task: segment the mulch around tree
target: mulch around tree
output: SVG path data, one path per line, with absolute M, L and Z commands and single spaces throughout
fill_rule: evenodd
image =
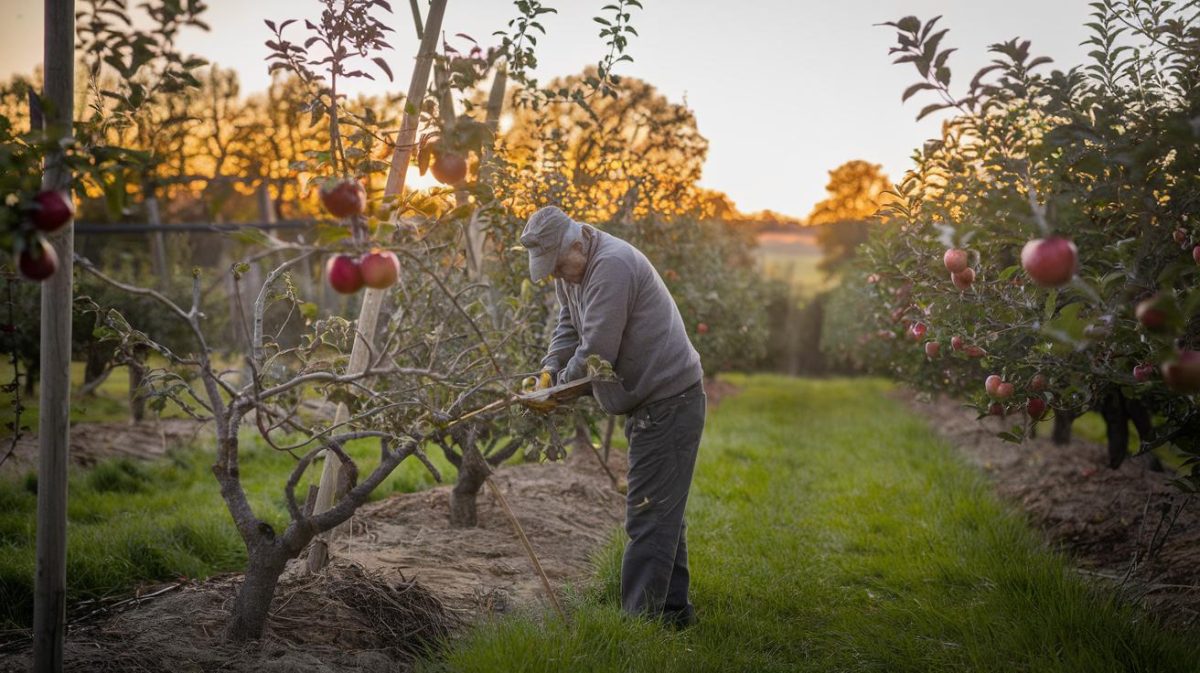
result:
M 484 489 L 478 499 L 479 527 L 455 530 L 448 525 L 449 484 L 419 493 L 398 494 L 362 507 L 353 519 L 352 534 L 334 541 L 334 565 L 317 578 L 303 572 L 304 558 L 292 560 L 277 590 L 264 639 L 243 646 L 225 642 L 222 631 L 241 576 L 237 574 L 143 589 L 154 597 L 111 607 L 90 618 L 78 619 L 68 629 L 65 651 L 66 671 L 280 671 L 384 672 L 409 670 L 415 655 L 466 623 L 519 609 L 548 610 L 544 591 L 498 502 Z M 593 452 L 575 450 L 565 462 L 504 467 L 493 476 L 520 521 L 557 594 L 581 585 L 594 574 L 593 558 L 621 523 L 625 504 Z M 0 671 L 30 671 L 28 637 L 0 642 Z M 613 451 L 608 468 L 615 474 L 625 474 L 624 454 Z

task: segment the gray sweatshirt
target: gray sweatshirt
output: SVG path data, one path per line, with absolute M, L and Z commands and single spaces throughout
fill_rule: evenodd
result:
M 592 237 L 587 249 L 588 260 L 582 283 L 576 284 L 555 279 L 556 292 L 561 306 L 559 318 L 543 365 L 575 372 L 578 376 L 586 372 L 585 359 L 593 354 L 612 364 L 620 382 L 598 382 L 593 385 L 593 394 L 604 409 L 611 414 L 625 414 L 646 403 L 657 401 L 682 392 L 702 378 L 701 359 L 689 339 L 677 306 L 661 278 L 645 256 L 628 242 L 585 225 Z

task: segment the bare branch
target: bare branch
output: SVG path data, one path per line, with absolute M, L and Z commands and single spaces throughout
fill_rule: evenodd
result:
M 253 361 L 257 367 L 261 367 L 262 361 L 262 339 L 263 319 L 268 291 L 272 284 L 285 272 L 292 266 L 311 257 L 316 250 L 309 250 L 282 263 L 269 273 L 262 286 L 255 302 L 253 317 L 252 345 Z
M 369 495 L 404 459 L 413 454 L 419 442 L 410 439 L 405 446 L 389 454 L 372 472 L 367 478 L 352 489 L 333 507 L 310 518 L 318 532 L 325 532 L 348 520 L 355 510 L 364 503 Z

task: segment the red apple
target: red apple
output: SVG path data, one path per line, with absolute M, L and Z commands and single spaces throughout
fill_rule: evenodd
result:
M 1014 394 L 1015 390 L 1013 384 L 1008 382 L 1002 382 L 996 386 L 996 390 L 994 397 L 999 400 L 1007 400 Z
M 1026 272 L 1034 282 L 1043 287 L 1057 287 L 1067 284 L 1075 274 L 1077 266 L 1077 249 L 1071 241 L 1062 237 L 1052 236 L 1045 239 L 1035 239 L 1026 243 L 1021 253 L 1021 263 Z
M 709 327 L 706 323 L 702 322 L 697 324 L 697 333 L 701 335 L 707 334 L 709 331 Z
M 960 272 L 951 274 L 951 279 L 956 288 L 960 290 L 965 290 L 969 289 L 975 280 L 975 270 L 969 267 Z
M 875 284 L 879 282 L 879 276 L 876 274 L 869 274 L 866 279 L 867 284 Z
M 915 341 L 919 341 L 923 339 L 927 332 L 927 328 L 925 324 L 920 322 L 916 322 L 909 327 L 908 332 L 911 339 Z
M 1167 300 L 1160 295 L 1155 295 L 1140 302 L 1135 309 L 1135 316 L 1145 329 L 1152 332 L 1164 332 L 1168 326 L 1170 315 L 1167 309 Z
M 953 274 L 959 273 L 965 270 L 968 266 L 968 253 L 961 249 L 952 248 L 945 251 L 943 258 L 944 264 L 947 270 Z
M 363 282 L 366 287 L 380 289 L 391 287 L 398 280 L 400 267 L 398 259 L 394 253 L 387 250 L 373 249 L 369 252 L 364 254 L 359 261 L 359 266 Z
M 1161 369 L 1163 378 L 1168 388 L 1175 392 L 1185 394 L 1192 394 L 1200 392 L 1200 351 L 1182 350 L 1177 355 L 1175 359 L 1162 364 Z
M 1045 401 L 1040 398 L 1034 397 L 1029 399 L 1026 406 L 1026 410 L 1031 419 L 1035 420 L 1040 420 L 1043 416 L 1047 406 Z
M 1181 228 L 1177 228 L 1173 233 L 1173 237 L 1176 243 L 1182 246 L 1186 245 L 1188 241 L 1188 233 L 1185 229 Z
M 1144 363 L 1138 365 L 1133 368 L 1133 376 L 1137 382 L 1144 382 L 1148 381 L 1153 377 L 1155 370 L 1154 364 Z
M 467 163 L 462 156 L 452 153 L 444 153 L 437 156 L 431 168 L 434 177 L 440 182 L 447 185 L 453 185 L 459 183 L 467 176 Z
M 365 190 L 359 182 L 352 180 L 331 180 L 323 184 L 320 190 L 320 198 L 327 211 L 332 215 L 339 218 L 344 218 L 361 214 L 365 210 L 366 200 Z
M 1038 393 L 1042 392 L 1047 388 L 1048 382 L 1046 377 L 1040 373 L 1034 375 L 1031 379 L 1029 385 L 1029 389 L 1031 392 Z
M 956 335 L 951 338 L 951 346 L 953 350 L 958 351 L 962 351 L 965 347 L 965 343 L 962 337 Z
M 925 354 L 930 359 L 936 359 L 940 353 L 940 343 L 935 341 L 929 341 L 924 346 Z
M 1002 417 L 1005 415 L 1005 409 L 1003 405 L 998 402 L 993 402 L 989 407 L 989 414 Z
M 986 355 L 986 351 L 981 347 L 974 345 L 964 347 L 963 351 L 968 357 L 976 359 L 984 357 Z
M 34 197 L 35 207 L 31 215 L 32 222 L 37 229 L 46 232 L 52 232 L 58 230 L 74 217 L 75 211 L 73 200 L 64 192 L 45 190 L 40 192 Z
M 990 397 L 995 397 L 999 386 L 1003 381 L 1002 377 L 993 373 L 985 379 L 985 390 Z
M 40 282 L 52 276 L 58 268 L 58 256 L 54 248 L 49 243 L 38 235 L 22 249 L 19 256 L 18 267 L 22 276 L 29 280 Z
M 364 282 L 362 272 L 358 260 L 350 255 L 343 254 L 334 256 L 328 260 L 326 268 L 327 279 L 331 287 L 336 291 L 343 294 L 355 293 L 363 287 Z
M 1197 265 L 1200 265 L 1200 245 L 1196 245 L 1192 250 L 1192 254 L 1193 258 Z

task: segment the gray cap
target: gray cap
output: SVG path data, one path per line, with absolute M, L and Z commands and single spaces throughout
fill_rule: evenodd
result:
M 520 238 L 520 244 L 527 249 L 529 256 L 530 278 L 537 282 L 550 274 L 556 265 L 560 254 L 565 251 L 582 236 L 582 226 L 573 220 L 557 207 L 547 206 L 540 209 L 529 218 Z

